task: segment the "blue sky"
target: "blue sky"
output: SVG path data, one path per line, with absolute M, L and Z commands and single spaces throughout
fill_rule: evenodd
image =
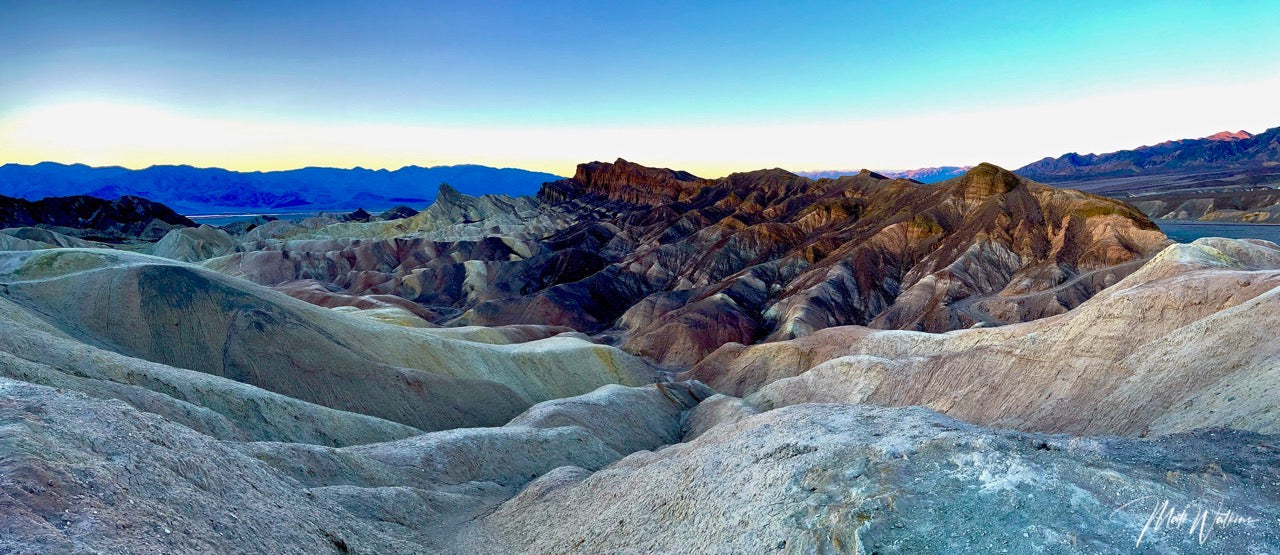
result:
M 1104 150 L 1240 127 L 1255 131 L 1280 124 L 1280 113 L 1267 102 L 1280 69 L 1280 5 L 1273 2 L 973 2 L 696 3 L 512 2 L 383 3 L 375 8 L 323 2 L 80 2 L 0 2 L 0 152 L 21 163 L 49 159 L 130 165 L 183 162 L 257 170 L 305 164 L 374 167 L 418 163 L 481 162 L 571 173 L 574 161 L 622 156 L 657 165 L 683 164 L 708 174 L 778 165 L 794 169 L 920 166 L 990 161 L 1014 166 L 1070 150 Z M 987 119 L 1005 129 L 973 135 L 964 129 Z M 110 128 L 141 119 L 138 130 Z M 1080 118 L 1062 118 L 1063 110 L 1081 110 Z

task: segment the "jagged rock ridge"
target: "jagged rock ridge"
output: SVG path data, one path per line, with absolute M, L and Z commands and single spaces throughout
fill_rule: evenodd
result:
M 1138 211 L 1119 202 L 1033 183 L 986 163 L 958 178 L 927 186 L 865 172 L 853 177 L 814 181 L 778 169 L 736 174 L 712 182 L 667 170 L 638 169 L 634 163 L 621 162 L 584 164 L 574 179 L 547 184 L 539 197 L 549 209 L 575 215 L 577 221 L 545 240 L 558 252 L 587 251 L 609 263 L 583 280 L 553 286 L 522 297 L 486 301 L 468 310 L 458 321 L 483 325 L 546 320 L 585 331 L 617 335 L 625 348 L 671 364 L 689 364 L 724 343 L 792 338 L 834 325 L 868 324 L 874 327 L 942 331 L 986 323 L 1018 321 L 1062 312 L 1133 269 L 1133 264 L 1165 244 L 1164 236 Z M 975 297 L 1006 296 L 1019 308 L 994 316 L 971 308 Z
M 1027 320 L 1064 312 L 1134 269 L 1141 260 L 1165 244 L 1165 238 L 1143 214 L 1120 202 L 1034 183 L 986 163 L 954 179 L 929 186 L 868 172 L 838 179 L 811 180 L 777 169 L 735 174 L 715 181 L 622 161 L 581 165 L 575 178 L 545 184 L 538 198 L 470 197 L 442 185 L 437 203 L 410 218 L 385 222 L 335 224 L 320 228 L 287 227 L 271 237 L 260 228 L 241 240 L 244 252 L 206 262 L 209 267 L 287 291 L 302 291 L 290 282 L 311 279 L 349 295 L 395 295 L 422 305 L 435 325 L 550 324 L 593 334 L 668 365 L 689 366 L 723 344 L 791 339 L 831 326 L 863 323 L 874 327 L 938 331 Z M 1007 299 L 998 314 L 983 310 L 980 298 Z

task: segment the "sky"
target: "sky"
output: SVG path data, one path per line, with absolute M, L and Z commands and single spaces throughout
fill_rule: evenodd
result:
M 483 2 L 19 2 L 0 0 L 0 163 L 52 161 L 133 167 L 177 163 L 243 170 L 267 170 L 314 166 L 383 168 L 464 163 L 526 168 L 571 176 L 576 163 L 620 158 L 712 176 L 767 167 L 801 170 L 874 168 L 897 169 L 992 162 L 1010 168 L 1068 152 L 1104 152 L 1230 130 L 1258 132 L 1280 124 L 1280 3 L 1216 1 L 1036 2 Z

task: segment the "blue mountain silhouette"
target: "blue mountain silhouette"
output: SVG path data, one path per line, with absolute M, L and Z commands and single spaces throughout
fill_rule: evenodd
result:
M 534 195 L 542 183 L 562 179 L 556 175 L 513 168 L 496 168 L 479 165 L 461 165 L 428 167 L 408 166 L 395 170 L 347 169 L 312 167 L 283 171 L 259 172 L 239 172 L 222 169 L 164 165 L 135 170 L 119 167 L 92 167 L 82 164 L 44 162 L 33 165 L 7 164 L 0 167 L 0 195 L 36 200 L 52 196 L 88 195 L 108 199 L 124 196 L 140 196 L 169 206 L 183 214 L 242 213 L 276 210 L 289 211 L 350 209 L 358 207 L 381 209 L 403 204 L 423 206 L 433 201 L 440 183 L 448 183 L 460 192 L 471 195 L 487 194 Z

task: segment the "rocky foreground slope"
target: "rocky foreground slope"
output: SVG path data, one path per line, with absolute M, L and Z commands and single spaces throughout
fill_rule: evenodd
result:
M 322 301 L 335 305 L 342 296 L 392 295 L 417 303 L 430 323 L 448 325 L 554 324 L 574 328 L 671 367 L 689 367 L 723 344 L 786 340 L 834 326 L 860 324 L 878 328 L 940 331 L 1034 319 L 1063 312 L 1129 273 L 1168 241 L 1146 217 L 1128 205 L 1099 197 L 1040 185 L 985 163 L 960 177 L 931 185 L 869 173 L 814 181 L 775 168 L 706 181 L 681 171 L 646 167 L 621 160 L 581 165 L 574 178 L 545 185 L 538 198 L 468 197 L 443 188 L 438 202 L 420 214 L 400 221 L 285 229 L 241 240 L 242 251 L 204 262 L 209 268 L 287 291 L 327 289 L 336 295 Z M 984 300 L 1001 301 L 1003 311 L 986 312 Z
M 334 449 L 306 444 L 222 442 L 120 403 L 0 378 L 0 442 L 7 456 L 0 460 L 0 550 L 8 552 L 230 552 L 327 553 L 624 552 L 937 553 L 978 552 L 1129 553 L 1134 551 L 1264 553 L 1278 545 L 1280 453 L 1271 437 L 1236 431 L 1213 431 L 1148 440 L 1051 436 L 985 430 L 920 409 L 891 409 L 854 405 L 798 405 L 719 423 L 710 400 L 702 400 L 696 384 L 603 389 L 587 396 L 540 404 L 503 427 L 442 431 L 376 444 Z M 1190 517 L 1152 527 L 1153 515 L 1167 505 Z M 686 441 L 660 449 L 683 434 Z

